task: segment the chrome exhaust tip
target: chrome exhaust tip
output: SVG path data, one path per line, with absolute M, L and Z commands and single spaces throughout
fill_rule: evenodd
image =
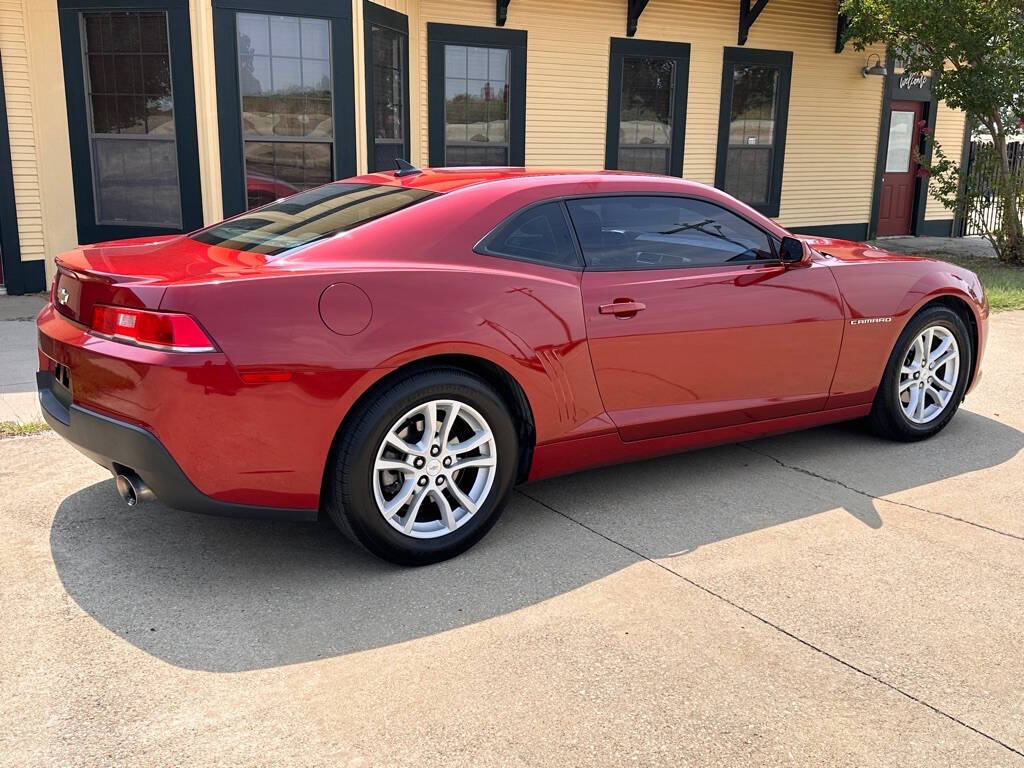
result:
M 115 475 L 115 482 L 118 493 L 129 507 L 155 499 L 155 494 L 142 480 L 137 473 L 127 470 Z

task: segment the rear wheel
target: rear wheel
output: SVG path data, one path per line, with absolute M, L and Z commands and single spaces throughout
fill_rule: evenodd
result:
M 496 521 L 510 493 L 517 468 L 518 448 L 516 434 L 508 409 L 494 390 L 480 379 L 457 369 L 435 369 L 414 374 L 387 390 L 345 431 L 335 457 L 327 508 L 332 519 L 347 536 L 384 559 L 407 565 L 427 564 L 453 557 L 476 543 Z
M 909 322 L 895 345 L 873 405 L 869 420 L 877 432 L 892 439 L 910 441 L 928 438 L 943 429 L 955 413 L 964 396 L 972 354 L 970 337 L 963 321 L 954 311 L 944 306 L 934 306 L 923 311 Z

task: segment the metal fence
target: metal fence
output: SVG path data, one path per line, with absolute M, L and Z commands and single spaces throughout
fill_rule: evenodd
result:
M 975 141 L 971 143 L 967 165 L 969 184 L 980 192 L 980 199 L 976 202 L 970 215 L 965 211 L 959 211 L 957 217 L 957 232 L 958 236 L 971 235 L 983 235 L 1000 227 L 1002 218 L 1002 207 L 995 194 L 995 190 L 1003 173 L 1001 160 L 990 143 Z M 1011 172 L 1018 199 L 1024 196 L 1024 143 L 1017 142 L 1007 145 Z

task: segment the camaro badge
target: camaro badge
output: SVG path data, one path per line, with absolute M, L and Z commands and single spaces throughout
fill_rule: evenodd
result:
M 879 323 L 888 323 L 892 322 L 892 317 L 878 317 L 874 318 L 864 318 L 854 319 L 850 321 L 850 325 L 874 324 Z
M 69 293 L 67 288 L 61 287 L 57 293 L 57 299 L 58 303 L 62 305 L 66 305 L 68 301 L 69 297 Z

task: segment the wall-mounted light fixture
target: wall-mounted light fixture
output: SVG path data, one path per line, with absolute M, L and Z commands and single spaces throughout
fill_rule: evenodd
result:
M 887 69 L 882 63 L 879 54 L 870 54 L 867 60 L 867 66 L 862 68 L 862 74 L 864 77 L 873 76 L 886 76 L 888 73 Z M 872 66 L 872 56 L 875 62 Z

